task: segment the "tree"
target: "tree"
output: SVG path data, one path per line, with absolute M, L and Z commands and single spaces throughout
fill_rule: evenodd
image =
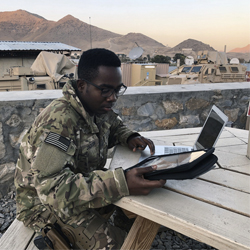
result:
M 180 65 L 181 65 L 185 64 L 185 60 L 186 56 L 180 53 L 176 53 L 173 59 L 176 63 L 178 58 L 179 60 L 180 58 Z
M 155 56 L 151 59 L 151 62 L 156 63 L 170 63 L 171 58 L 169 56 L 157 55 Z

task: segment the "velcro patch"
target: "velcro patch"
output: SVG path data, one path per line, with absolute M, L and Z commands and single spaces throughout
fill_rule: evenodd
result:
M 58 134 L 51 132 L 49 132 L 49 133 L 45 140 L 43 141 L 49 144 L 53 145 L 61 149 L 66 152 L 67 152 L 68 148 L 69 148 L 70 144 L 71 141 L 68 139 L 62 136 L 61 136 Z

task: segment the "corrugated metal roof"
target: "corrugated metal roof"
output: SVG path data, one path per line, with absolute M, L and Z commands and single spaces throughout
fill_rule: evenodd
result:
M 10 41 L 0 41 L 0 51 L 14 51 L 20 50 L 25 51 L 29 50 L 54 51 L 81 51 L 81 49 L 68 45 L 62 43 L 56 42 L 30 42 Z

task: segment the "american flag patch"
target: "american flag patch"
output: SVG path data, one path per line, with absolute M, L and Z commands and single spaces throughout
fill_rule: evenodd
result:
M 62 136 L 61 136 L 58 134 L 51 132 L 49 132 L 49 133 L 45 140 L 43 141 L 45 142 L 55 146 L 61 149 L 66 152 L 68 149 L 70 144 L 70 140 Z

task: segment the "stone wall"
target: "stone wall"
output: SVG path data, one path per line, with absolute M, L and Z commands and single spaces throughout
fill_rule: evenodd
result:
M 233 127 L 245 129 L 247 107 L 250 100 L 250 82 L 243 83 L 231 83 L 188 85 L 153 86 L 141 87 L 132 87 L 128 89 L 124 96 L 119 98 L 114 109 L 121 117 L 126 125 L 132 129 L 140 131 L 187 128 L 188 127 L 201 127 L 205 120 L 210 109 L 213 104 L 217 105 L 228 117 Z M 54 99 L 62 96 L 61 90 L 51 90 L 46 91 L 0 92 L 0 197 L 13 188 L 13 174 L 18 155 L 19 148 L 21 139 L 38 114 L 45 107 Z

